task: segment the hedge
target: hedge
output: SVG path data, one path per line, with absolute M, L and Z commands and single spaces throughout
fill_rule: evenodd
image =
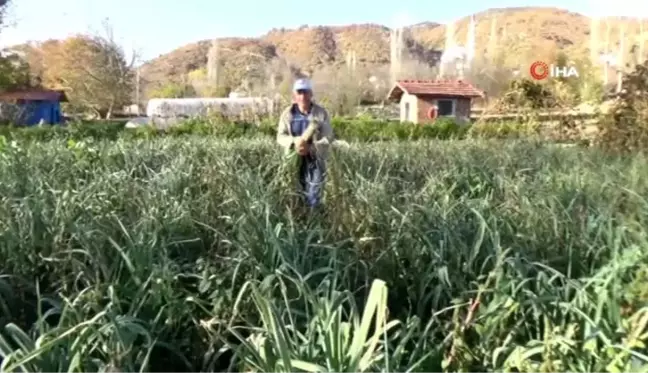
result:
M 105 122 L 77 122 L 64 126 L 53 126 L 49 125 L 34 127 L 0 126 L 0 134 L 5 140 L 42 141 L 57 139 L 85 139 L 89 138 L 100 139 L 137 138 L 149 138 L 161 136 L 179 136 L 190 135 L 213 136 L 231 139 L 245 137 L 276 137 L 276 122 L 267 120 L 259 124 L 228 122 L 219 123 L 202 120 L 188 120 L 165 130 L 159 130 L 149 126 L 135 129 L 125 129 L 125 123 Z M 336 138 L 348 141 L 373 142 L 394 140 L 398 141 L 428 139 L 461 139 L 467 137 L 518 137 L 532 133 L 530 127 L 522 123 L 506 123 L 481 125 L 459 124 L 449 119 L 441 119 L 432 124 L 420 125 L 363 118 L 333 118 L 332 123 Z

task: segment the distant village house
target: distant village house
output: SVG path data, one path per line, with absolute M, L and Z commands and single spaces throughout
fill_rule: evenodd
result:
M 58 124 L 62 122 L 63 118 L 61 110 L 61 102 L 67 102 L 67 97 L 63 91 L 42 89 L 29 89 L 25 90 L 4 92 L 0 93 L 0 119 L 6 122 L 10 122 L 17 125 L 23 125 L 30 126 L 43 123 L 50 124 Z
M 432 122 L 438 118 L 454 118 L 458 123 L 470 121 L 472 100 L 484 96 L 484 92 L 461 80 L 398 80 L 388 95 L 388 100 L 400 102 L 400 121 L 420 124 Z

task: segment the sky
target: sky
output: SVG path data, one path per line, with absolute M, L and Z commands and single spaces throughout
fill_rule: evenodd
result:
M 29 41 L 38 41 L 63 38 L 76 33 L 104 33 L 106 22 L 111 26 L 115 40 L 120 43 L 128 54 L 135 50 L 142 61 L 157 57 L 187 43 L 220 37 L 258 37 L 274 28 L 294 28 L 304 25 L 341 25 L 355 23 L 379 23 L 390 27 L 428 21 L 443 23 L 491 8 L 526 6 L 547 6 L 558 7 L 588 15 L 648 17 L 648 0 L 614 0 L 614 9 L 608 9 L 605 5 L 609 0 L 471 0 L 455 1 L 419 0 L 380 1 L 372 0 L 330 0 L 320 1 L 286 0 L 188 0 L 181 1 L 156 0 L 15 0 L 7 16 L 8 25 L 0 32 L 0 48 Z

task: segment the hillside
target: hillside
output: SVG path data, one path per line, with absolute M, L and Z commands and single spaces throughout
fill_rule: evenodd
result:
M 145 64 L 142 69 L 142 79 L 146 82 L 163 82 L 180 79 L 188 73 L 206 67 L 207 61 L 207 55 L 212 43 L 209 39 L 183 46 L 169 53 L 163 55 Z M 219 58 L 225 67 L 240 66 L 250 63 L 256 63 L 260 61 L 266 63 L 278 56 L 274 45 L 261 40 L 249 38 L 227 38 L 219 40 Z
M 390 56 L 390 32 L 387 27 L 373 24 L 360 24 L 338 27 L 304 27 L 296 30 L 276 29 L 259 38 L 235 39 L 219 39 L 220 61 L 229 85 L 235 77 L 243 75 L 240 70 L 255 71 L 256 75 L 269 73 L 268 69 L 299 71 L 310 73 L 330 67 L 344 64 L 348 56 L 353 52 L 357 64 L 363 66 L 385 66 L 389 64 Z M 204 40 L 199 42 L 186 45 L 145 63 L 141 71 L 143 82 L 157 84 L 169 81 L 182 81 L 187 74 L 206 65 L 208 51 L 211 45 L 211 40 Z M 404 43 L 407 57 L 433 66 L 439 56 L 439 52 L 426 47 L 405 34 Z
M 581 57 L 588 52 L 590 40 L 590 18 L 580 14 L 556 8 L 523 7 L 513 8 L 491 9 L 474 15 L 477 23 L 476 28 L 476 45 L 482 47 L 477 50 L 478 55 L 486 53 L 493 23 L 495 27 L 498 47 L 505 50 L 522 52 L 526 57 L 541 58 L 542 50 L 548 53 L 560 50 Z M 640 20 L 627 18 L 606 18 L 610 26 L 610 47 L 615 49 L 618 45 L 621 27 L 625 27 L 626 39 L 630 44 L 635 43 L 640 30 Z M 446 26 L 439 27 L 416 27 L 412 29 L 413 38 L 418 42 L 428 48 L 443 48 L 445 38 Z M 460 42 L 466 40 L 470 16 L 466 16 L 456 22 L 456 39 Z M 600 42 L 602 49 L 606 30 L 605 22 L 600 22 L 599 27 Z M 644 20 L 645 34 L 648 42 L 648 20 Z
M 390 63 L 390 30 L 385 26 L 374 24 L 358 24 L 346 26 L 305 26 L 298 29 L 275 29 L 258 38 L 244 38 L 222 39 L 220 60 L 230 85 L 235 84 L 250 71 L 255 71 L 257 76 L 270 74 L 268 69 L 298 71 L 312 73 L 320 70 L 343 65 L 349 55 L 354 53 L 357 64 L 370 70 L 385 69 Z M 517 8 L 491 9 L 474 15 L 477 22 L 476 31 L 477 59 L 489 63 L 481 58 L 500 52 L 500 63 L 509 66 L 523 66 L 534 60 L 551 58 L 559 51 L 565 51 L 573 59 L 586 57 L 589 49 L 590 19 L 583 15 L 556 8 L 523 7 Z M 210 41 L 206 40 L 187 45 L 147 62 L 142 68 L 143 81 L 154 87 L 169 81 L 183 81 L 189 72 L 205 67 Z M 404 33 L 406 58 L 423 66 L 434 66 L 445 41 L 446 26 L 430 22 L 425 22 L 407 28 Z M 621 26 L 626 28 L 627 51 L 637 42 L 640 25 L 638 19 L 612 18 L 608 20 L 610 28 L 610 48 L 614 49 L 618 44 Z M 456 22 L 456 39 L 458 44 L 464 44 L 470 19 L 469 15 Z M 606 24 L 601 21 L 599 31 L 602 47 L 606 32 Z M 491 39 L 492 29 L 495 37 Z

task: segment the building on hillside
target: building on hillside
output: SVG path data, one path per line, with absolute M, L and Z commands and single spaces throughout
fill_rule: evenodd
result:
M 19 125 L 23 125 L 30 126 L 42 123 L 51 124 L 57 124 L 62 123 L 63 119 L 60 102 L 68 102 L 67 97 L 63 91 L 55 90 L 37 89 L 33 89 L 11 91 L 0 93 L 0 116 L 3 121 L 7 121 Z
M 137 104 L 131 104 L 123 107 L 122 112 L 123 115 L 128 116 L 140 116 L 141 114 L 140 106 Z
M 396 101 L 400 103 L 400 121 L 420 124 L 432 122 L 438 118 L 446 117 L 453 118 L 460 123 L 470 121 L 472 100 L 475 98 L 484 97 L 484 92 L 461 80 L 398 80 L 390 91 L 387 98 L 390 101 Z

